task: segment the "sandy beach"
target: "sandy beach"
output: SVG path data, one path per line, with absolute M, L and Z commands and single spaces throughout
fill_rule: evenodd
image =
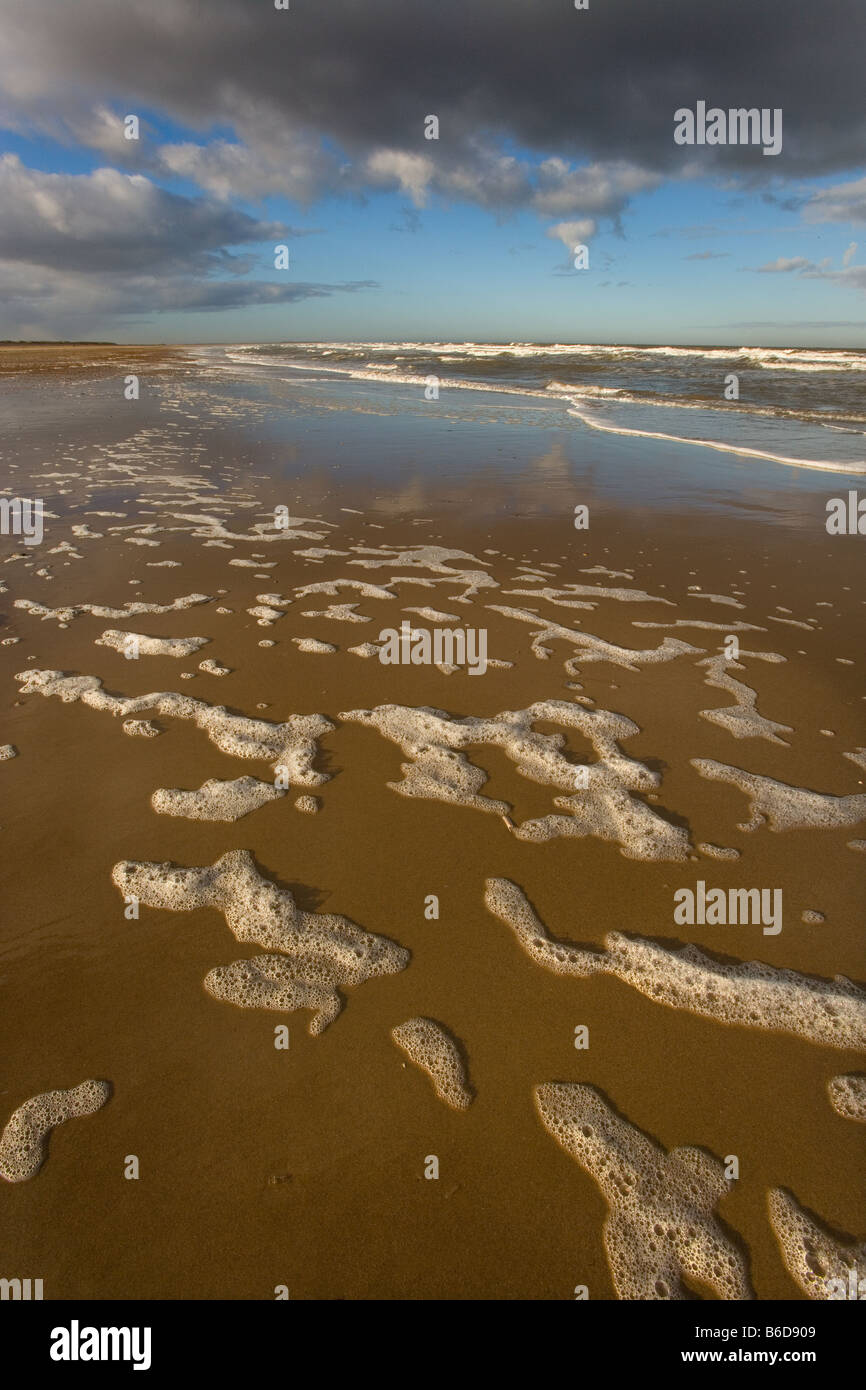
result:
M 756 1299 L 809 1297 L 768 1215 L 768 1192 L 784 1187 L 845 1253 L 862 1226 L 853 1174 L 862 1168 L 862 1129 L 832 1105 L 827 1084 L 862 1067 L 863 993 L 836 978 L 863 979 L 862 906 L 866 811 L 861 537 L 828 535 L 826 501 L 857 488 L 858 476 L 758 460 L 691 443 L 601 433 L 554 405 L 455 390 L 430 403 L 414 384 L 275 385 L 195 349 L 0 350 L 3 495 L 44 499 L 42 544 L 0 536 L 2 741 L 14 749 L 3 766 L 2 1123 L 29 1098 L 95 1078 L 110 1082 L 111 1098 L 96 1114 L 56 1126 L 38 1176 L 0 1191 L 5 1264 L 41 1275 L 49 1298 L 266 1299 L 284 1285 L 293 1299 L 559 1299 L 620 1297 L 602 1187 L 542 1122 L 534 1089 L 555 1082 L 595 1088 L 611 1112 L 667 1152 L 696 1147 L 739 1171 L 712 1196 L 713 1219 Z M 467 1067 L 472 1103 L 449 1106 L 390 1034 L 418 1016 L 439 1022 Z M 487 669 L 381 662 L 378 646 L 407 620 L 412 629 L 485 632 Z M 782 922 L 676 922 L 674 893 L 716 889 L 782 890 Z M 264 952 L 284 971 L 294 1007 L 249 1007 L 202 984 L 210 972 Z M 511 922 L 484 904 L 491 880 L 512 883 L 556 943 L 547 966 Z M 380 974 L 369 938 L 349 948 L 327 922 L 306 968 L 297 953 L 317 923 L 290 918 L 283 889 L 302 914 L 337 915 L 396 948 Z M 241 850 L 252 855 L 253 876 L 225 889 L 171 876 Z M 678 1297 L 726 1297 L 714 1273 L 680 1252 Z M 244 777 L 267 799 L 236 819 L 206 818 L 242 810 Z M 317 1016 L 322 991 L 340 1009 L 320 1034 L 307 1031 Z M 768 966 L 748 1007 L 743 962 Z M 672 1230 L 689 1190 L 670 1176 Z M 139 399 L 123 398 L 127 373 L 140 376 Z M 683 984 L 681 949 L 700 952 Z M 172 643 L 207 639 L 184 656 Z

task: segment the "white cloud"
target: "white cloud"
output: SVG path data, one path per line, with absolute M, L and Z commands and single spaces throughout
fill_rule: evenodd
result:
M 582 219 L 571 221 L 563 221 L 549 227 L 546 232 L 547 236 L 561 241 L 569 253 L 573 253 L 575 247 L 588 241 L 595 235 L 597 228 L 596 222 L 592 219 Z
M 815 193 L 806 204 L 803 210 L 805 220 L 812 223 L 833 222 L 866 222 L 866 177 L 848 183 L 838 184 Z
M 287 133 L 281 146 L 274 153 L 268 147 L 252 150 L 242 143 L 220 140 L 204 145 L 188 142 L 163 145 L 158 149 L 158 167 L 161 172 L 185 178 L 216 198 L 227 201 L 233 197 L 256 200 L 268 195 L 281 194 L 305 205 L 331 188 L 340 178 L 336 158 L 322 150 L 318 142 Z
M 228 255 L 224 247 L 278 239 L 287 234 L 282 224 L 257 221 L 245 213 L 200 199 L 182 197 L 165 191 L 143 175 L 102 168 L 88 174 L 54 174 L 26 167 L 15 154 L 0 155 L 0 257 L 68 269 L 141 272 L 156 264 L 167 273 L 179 266 L 240 271 L 248 268 L 246 259 Z
M 379 149 L 369 155 L 364 166 L 368 179 L 378 186 L 397 187 L 412 200 L 415 207 L 424 207 L 428 199 L 430 186 L 435 172 L 434 162 L 428 157 L 393 149 Z
M 537 173 L 536 190 L 531 199 L 531 205 L 539 213 L 550 216 L 572 213 L 614 215 L 619 213 L 633 194 L 657 187 L 661 180 L 659 176 L 624 162 L 598 163 L 572 169 L 566 160 L 556 157 L 542 161 Z
M 757 267 L 758 273 L 785 273 L 797 271 L 802 271 L 815 268 L 814 263 L 802 256 L 789 258 L 779 257 L 773 262 Z

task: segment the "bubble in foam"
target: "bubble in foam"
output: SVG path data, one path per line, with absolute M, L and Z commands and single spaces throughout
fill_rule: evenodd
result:
M 305 795 L 297 798 L 294 803 L 296 809 L 304 813 L 311 814 L 317 813 L 320 808 L 321 803 L 319 798 Z
M 10 760 L 18 756 L 18 751 L 14 745 L 10 744 L 7 744 L 0 746 L 0 761 Z
M 770 1221 L 779 1243 L 784 1262 L 791 1276 L 808 1298 L 815 1301 L 829 1301 L 846 1297 L 852 1282 L 856 1292 L 859 1278 L 866 1267 L 866 1242 L 858 1243 L 831 1231 L 801 1205 L 790 1192 L 782 1188 L 774 1188 L 768 1194 Z
M 292 1007 L 332 1008 L 334 1018 L 344 1004 L 337 987 L 357 985 L 375 976 L 397 973 L 407 966 L 411 954 L 389 938 L 368 933 L 343 916 L 301 911 L 289 890 L 281 888 L 261 875 L 249 850 L 233 850 L 210 865 L 183 869 L 171 863 L 123 861 L 115 865 L 111 878 L 124 896 L 134 895 L 143 904 L 172 911 L 191 911 L 200 907 L 211 907 L 221 912 L 237 941 L 256 943 L 267 951 L 281 953 L 292 964 L 280 983 L 290 980 L 326 990 L 331 1003 L 298 1004 Z M 238 968 L 235 976 L 225 974 L 226 967 L 218 978 L 219 989 L 233 987 L 251 978 Z M 231 1001 L 243 1004 L 243 989 Z
M 842 1116 L 866 1124 L 866 1074 L 851 1073 L 835 1076 L 829 1080 L 827 1088 L 831 1103 L 834 1109 Z
M 198 820 L 234 822 L 267 803 L 285 796 L 285 790 L 251 776 L 246 776 L 230 781 L 209 778 L 198 790 L 191 791 L 180 789 L 157 789 L 150 799 L 154 810 L 161 814 Z
M 466 1109 L 475 1097 L 468 1078 L 468 1069 L 460 1045 L 440 1022 L 424 1017 L 415 1017 L 392 1029 L 391 1037 L 415 1065 L 428 1074 L 438 1097 L 454 1109 Z
M 866 1047 L 866 993 L 840 975 L 829 981 L 756 961 L 744 962 L 714 959 L 692 944 L 673 951 L 650 939 L 608 933 L 603 950 L 578 946 L 551 937 L 518 886 L 504 878 L 487 879 L 485 899 L 486 908 L 514 931 L 524 949 L 536 963 L 558 973 L 586 977 L 597 973 L 611 974 L 657 1002 L 724 1023 L 791 1033 L 823 1045 L 847 1048 Z
M 755 828 L 766 821 L 773 832 L 804 828 L 829 828 L 856 824 L 866 818 L 866 794 L 836 796 L 790 785 L 728 765 L 705 759 L 690 759 L 701 776 L 711 780 L 725 781 L 739 788 L 750 798 L 752 820 L 749 828 Z
M 720 1161 L 705 1150 L 686 1146 L 669 1151 L 617 1113 L 596 1088 L 583 1084 L 551 1083 L 535 1087 L 535 1102 L 541 1121 L 553 1138 L 594 1178 L 608 1202 L 609 1212 L 604 1225 L 604 1245 L 617 1296 L 624 1300 L 682 1300 L 690 1297 L 685 1278 L 707 1286 L 722 1300 L 745 1300 L 753 1298 L 745 1258 L 714 1213 L 718 1201 L 732 1188 Z
M 27 1101 L 14 1111 L 0 1137 L 0 1174 L 7 1182 L 20 1182 L 30 1179 L 39 1171 L 47 1156 L 47 1141 L 52 1129 L 71 1118 L 93 1114 L 105 1105 L 111 1094 L 110 1083 L 100 1080 L 89 1079 L 68 1090 L 57 1090 L 39 1094 Z

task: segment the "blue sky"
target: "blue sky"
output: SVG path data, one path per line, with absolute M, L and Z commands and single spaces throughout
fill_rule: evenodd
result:
M 177 34 L 201 19 L 191 0 L 157 0 L 144 16 L 81 0 L 68 33 L 69 8 L 35 0 L 33 27 L 19 13 L 0 49 L 0 193 L 0 337 L 94 337 L 128 341 L 239 341 L 295 339 L 445 339 L 866 346 L 866 153 L 845 124 L 846 67 L 814 53 L 808 100 L 791 85 L 789 37 L 770 38 L 754 104 L 787 103 L 783 152 L 767 159 L 760 148 L 676 149 L 672 139 L 674 112 L 686 93 L 713 92 L 717 101 L 745 102 L 735 67 L 718 70 L 708 34 L 707 71 L 658 93 L 659 71 L 633 49 L 629 92 L 640 91 L 642 119 L 617 106 L 571 123 L 558 117 L 564 91 L 513 73 L 513 48 L 482 58 L 484 98 L 452 81 L 447 43 L 424 71 L 428 91 L 418 94 L 374 47 L 378 24 L 402 22 L 409 56 L 414 52 L 406 12 L 385 0 L 368 8 L 370 46 L 302 17 L 304 43 L 266 8 L 215 0 L 201 74 L 177 50 Z M 587 46 L 569 18 L 589 78 L 616 57 L 622 38 L 609 26 Z M 499 26 L 526 22 L 518 7 L 494 6 Z M 123 117 L 133 111 L 141 121 L 138 141 L 123 140 Z M 424 117 L 439 112 L 440 140 L 424 140 Z M 274 269 L 274 247 L 284 241 L 291 250 L 288 270 Z M 589 268 L 573 268 L 575 241 L 589 246 Z M 628 0 L 611 0 L 624 21 L 633 8 Z M 361 23 L 343 0 L 329 7 Z M 721 19 L 732 7 L 708 5 Z

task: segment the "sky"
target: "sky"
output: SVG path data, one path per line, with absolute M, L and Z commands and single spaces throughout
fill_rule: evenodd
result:
M 863 98 L 864 0 L 453 0 L 43 0 L 0 0 L 0 338 L 180 342 L 390 340 L 589 342 L 866 347 L 866 103 Z M 698 102 L 709 110 L 758 109 L 777 121 L 782 149 L 766 155 L 762 143 L 678 143 L 681 110 L 698 113 Z M 734 135 L 716 120 L 710 137 Z

